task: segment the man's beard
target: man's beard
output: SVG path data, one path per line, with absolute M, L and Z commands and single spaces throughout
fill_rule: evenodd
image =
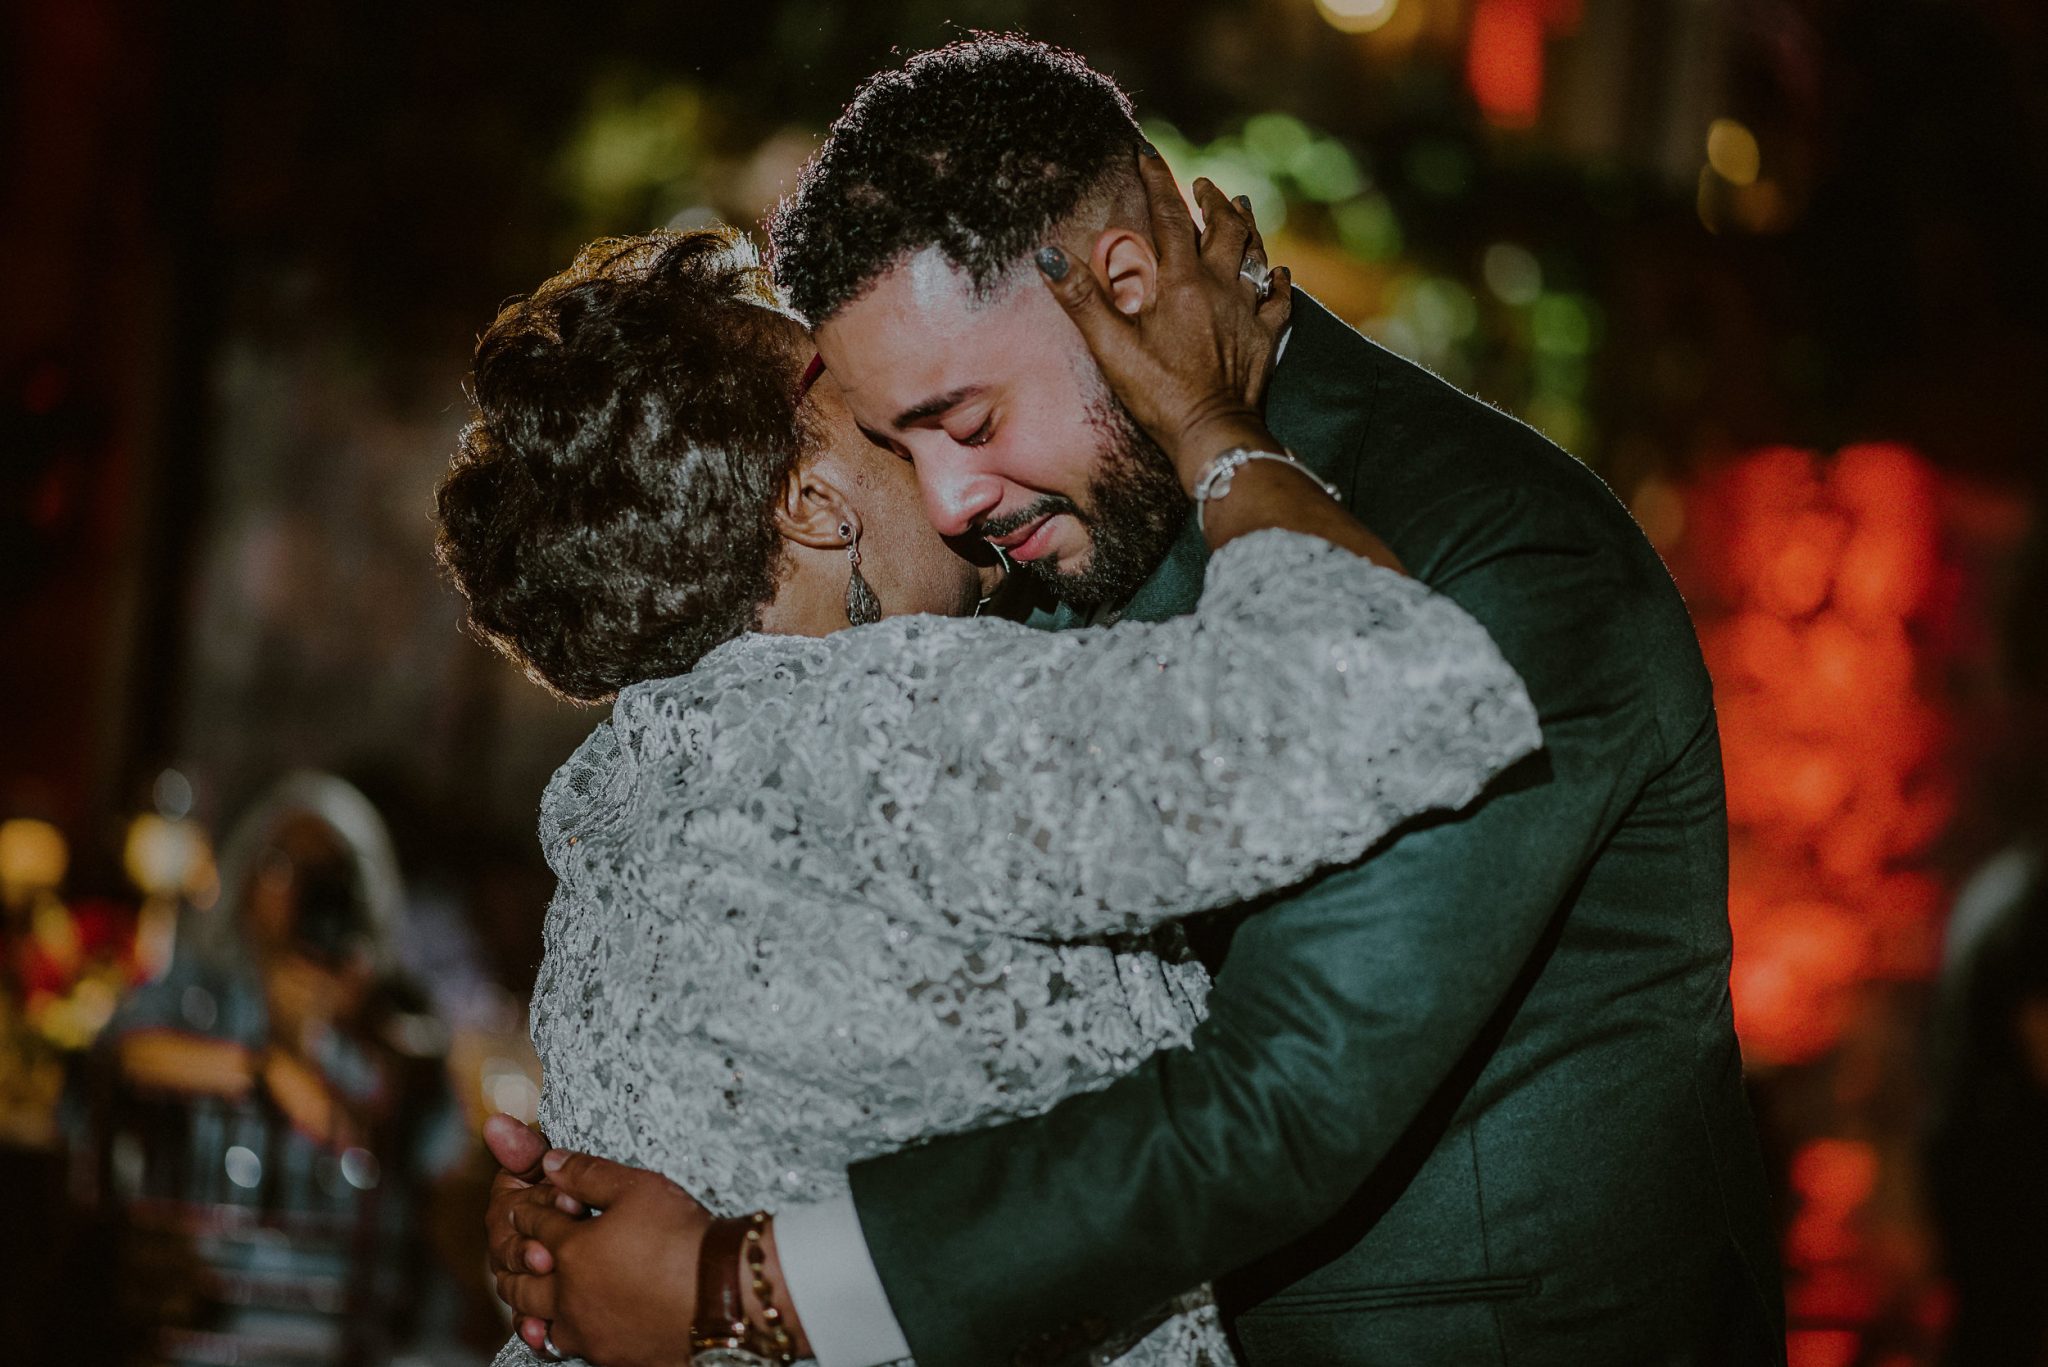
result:
M 1099 466 L 1088 490 L 1086 509 L 1062 495 L 1046 495 L 1014 515 L 976 529 L 984 536 L 1003 536 L 1051 513 L 1070 513 L 1088 528 L 1093 548 L 1084 568 L 1064 571 L 1050 555 L 1019 566 L 1066 604 L 1085 612 L 1126 605 L 1163 562 L 1186 524 L 1190 503 L 1169 458 L 1104 385 L 1087 411 L 1090 424 L 1101 436 Z

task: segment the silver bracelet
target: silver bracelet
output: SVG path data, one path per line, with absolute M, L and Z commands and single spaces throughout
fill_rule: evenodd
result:
M 1335 485 L 1323 479 L 1287 450 L 1276 452 L 1240 446 L 1227 449 L 1212 458 L 1195 484 L 1193 497 L 1197 505 L 1198 525 L 1205 531 L 1205 513 L 1208 502 L 1224 497 L 1230 492 L 1236 472 L 1248 463 L 1261 460 L 1278 462 L 1297 470 L 1317 484 L 1330 498 L 1341 502 L 1341 496 Z

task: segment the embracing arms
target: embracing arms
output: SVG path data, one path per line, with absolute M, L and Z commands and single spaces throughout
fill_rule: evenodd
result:
M 679 796 L 700 810 L 754 805 L 763 772 L 816 776 L 775 793 L 805 845 L 857 870 L 860 899 L 906 917 L 1013 934 L 1068 938 L 1133 930 L 1287 887 L 1328 864 L 1349 862 L 1415 814 L 1464 805 L 1498 772 L 1535 748 L 1539 736 L 1527 695 L 1483 629 L 1447 598 L 1316 538 L 1271 530 L 1233 542 L 1213 560 L 1199 611 L 1170 621 L 1047 634 L 1007 623 L 899 619 L 803 647 L 828 656 L 815 672 L 777 655 L 724 667 L 711 686 L 786 706 L 773 732 L 774 760 L 713 780 L 692 774 Z M 717 823 L 704 822 L 697 846 L 720 839 Z
M 1527 683 L 1542 720 L 1545 746 L 1468 814 L 1407 829 L 1365 863 L 1333 873 L 1262 909 L 1242 923 L 1190 1049 L 1163 1052 L 1103 1091 L 1070 1097 L 1050 1112 L 869 1161 L 850 1171 L 859 1230 L 909 1348 L 930 1367 L 1002 1362 L 1047 1329 L 1084 1320 L 1117 1325 L 1311 1230 L 1335 1213 L 1389 1152 L 1502 1005 L 1579 878 L 1666 747 L 1632 677 L 1633 652 L 1618 641 L 1633 583 L 1542 503 L 1503 497 L 1490 509 L 1445 510 L 1443 515 L 1497 521 L 1493 552 L 1439 581 L 1483 621 Z M 617 1283 L 602 1315 L 613 1332 L 662 1302 Z M 517 1303 L 544 1315 L 561 1303 L 536 1294 Z
M 1173 620 L 1046 634 L 1004 622 L 901 618 L 815 640 L 777 640 L 770 649 L 727 653 L 674 686 L 707 720 L 705 750 L 721 750 L 720 719 L 730 717 L 748 763 L 680 776 L 676 800 L 693 812 L 774 804 L 774 820 L 856 872 L 859 897 L 907 917 L 1015 935 L 1068 938 L 1132 931 L 1270 892 L 1361 854 L 1414 815 L 1461 806 L 1540 739 L 1523 687 L 1483 629 L 1457 605 L 1398 572 L 1381 541 L 1296 468 L 1255 460 L 1237 470 L 1229 495 L 1206 504 L 1202 526 L 1215 552 L 1197 611 Z M 1161 224 L 1162 288 L 1157 306 L 1131 321 L 1107 305 L 1089 272 L 1061 270 L 1051 284 L 1101 353 L 1129 407 L 1158 437 L 1190 490 L 1223 449 L 1281 450 L 1244 396 L 1257 394 L 1289 296 L 1283 270 L 1273 296 L 1255 310 L 1236 267 L 1256 238 L 1249 214 L 1200 182 L 1209 224 L 1198 246 L 1189 225 Z M 1154 202 L 1186 219 L 1168 171 L 1153 157 Z M 802 775 L 763 797 L 763 774 Z M 778 708 L 772 729 L 758 724 L 759 699 Z M 693 846 L 718 840 L 717 823 L 704 822 Z M 754 700 L 744 712 L 717 705 L 732 696 Z M 738 829 L 734 858 L 755 858 Z
M 1113 1325 L 1306 1233 L 1332 1216 L 1388 1153 L 1504 1002 L 1552 921 L 1663 747 L 1615 640 L 1631 589 L 1626 575 L 1539 502 L 1502 498 L 1493 555 L 1439 581 L 1482 619 L 1525 679 L 1543 721 L 1545 748 L 1469 814 L 1406 831 L 1364 864 L 1334 873 L 1254 914 L 1241 925 L 1190 1049 L 1164 1052 L 1105 1090 L 1068 1099 L 1049 1113 L 860 1164 L 851 1173 L 860 1226 L 917 1360 L 938 1367 L 1001 1359 L 1047 1328 L 1090 1318 Z M 1485 519 L 1487 511 L 1464 508 L 1442 515 Z
M 1073 1099 L 1048 1116 L 999 1131 L 1017 1137 L 1014 1154 L 953 1140 L 855 1171 L 862 1220 L 918 1351 L 936 1361 L 985 1361 L 999 1334 L 1035 1328 L 1092 1308 L 1140 1310 L 1238 1260 L 1218 1248 L 1252 1253 L 1289 1235 L 1369 1157 L 1379 1131 L 1350 1129 L 1351 1112 L 1371 1112 L 1380 1128 L 1395 1127 L 1413 1079 L 1406 1069 L 1384 1094 L 1364 1095 L 1360 1056 L 1411 1030 L 1459 1029 L 1463 1003 L 1438 1000 L 1438 980 L 1380 952 L 1347 911 L 1361 895 L 1351 870 L 1289 900 L 1310 923 L 1309 933 L 1246 931 L 1245 945 L 1269 937 L 1300 957 L 1280 969 L 1301 974 L 1299 995 L 1277 980 L 1260 997 L 1254 980 L 1190 1055 L 1168 1055 L 1102 1097 Z M 1500 869 L 1474 856 L 1445 880 L 1444 893 L 1466 909 L 1426 935 L 1474 935 L 1474 975 L 1484 977 L 1527 955 L 1529 909 L 1556 904 L 1542 886 L 1513 886 Z M 1211 543 L 1263 527 L 1291 525 L 1364 548 L 1368 535 L 1304 476 L 1273 462 L 1246 465 L 1231 495 L 1208 509 Z M 506 1297 L 523 1311 L 616 1330 L 655 1307 L 688 1323 L 691 1284 L 684 1278 L 667 1293 L 599 1278 L 570 1281 L 521 1275 Z M 1111 372 L 1126 358 L 1171 340 L 1110 316 L 1086 271 L 1071 271 L 1053 285 Z M 1214 453 L 1235 444 L 1278 450 L 1256 419 L 1222 405 L 1207 426 L 1178 434 L 1184 450 Z M 1410 895 L 1428 890 L 1435 860 L 1381 885 L 1379 923 L 1396 922 L 1418 911 Z M 544 1272 L 558 1264 L 537 1245 L 508 1234 L 496 1256 L 502 1270 Z M 1344 1002 L 1364 1001 L 1363 1022 L 1389 1021 L 1387 1037 L 1351 1037 L 1330 1028 Z M 1608 587 L 1590 570 L 1559 582 L 1591 614 Z M 1206 1170 L 1210 1189 L 1226 1186 L 1219 1173 L 1243 1178 L 1242 1190 L 1170 1210 Z M 1096 1137 L 1114 1145 L 1117 1198 L 1097 1206 L 1091 1184 L 1109 1180 Z M 1238 1221 L 1233 1200 L 1262 1204 L 1268 1180 L 1290 1184 L 1252 1225 Z M 1159 1229 L 1187 1244 L 1162 1260 L 1142 1222 L 1172 1215 Z M 1497 587 L 1515 578 L 1516 567 L 1474 565 L 1472 574 Z M 1441 826 L 1400 839 L 1372 868 L 1448 828 Z M 576 1238 L 594 1244 L 613 1237 L 601 1221 L 576 1227 Z M 1298 1151 L 1316 1158 L 1312 1182 L 1287 1166 Z M 1318 1090 L 1351 1089 L 1327 1119 Z M 1094 1243 L 1071 1276 L 1059 1266 L 1077 1247 Z M 1393 1020 L 1417 996 L 1436 1013 Z M 1483 621 L 1477 589 L 1455 596 Z M 930 1212 L 941 1210 L 960 1224 L 936 1231 Z M 1475 824 L 1502 808 L 1498 798 L 1460 827 Z M 1000 1194 L 984 1212 L 955 1204 Z M 537 1216 L 521 1232 L 549 1243 Z M 1306 525 L 1275 517 L 1289 502 Z M 1263 1075 L 1268 1060 L 1286 1065 L 1284 1078 Z M 1108 691 L 1141 694 L 1125 676 Z M 1425 1051 L 1415 1066 L 1426 1073 L 1434 1056 Z M 573 1288 L 587 1312 L 568 1310 Z M 942 1290 L 949 1269 L 964 1280 Z M 522 1208 L 545 1211 L 545 1197 Z M 1144 1274 L 1127 1276 L 1134 1257 Z

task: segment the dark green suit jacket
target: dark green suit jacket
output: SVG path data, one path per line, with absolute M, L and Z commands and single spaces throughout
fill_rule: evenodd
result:
M 1541 715 L 1546 747 L 1464 814 L 1414 824 L 1362 862 L 1252 910 L 1237 927 L 1193 1047 L 1163 1053 L 1104 1091 L 1072 1098 L 1047 1114 L 870 1161 L 851 1172 L 858 1213 L 892 1304 L 922 1367 L 1061 1360 L 1107 1329 L 1200 1282 L 1218 1280 L 1250 1363 L 1388 1367 L 1782 1362 L 1782 1302 L 1767 1197 L 1730 1014 L 1724 793 L 1710 686 L 1683 601 L 1631 518 L 1596 476 L 1530 429 L 1367 341 L 1298 292 L 1293 335 L 1269 396 L 1269 423 L 1425 581 L 1482 621 L 1523 677 Z M 1128 612 L 1154 620 L 1193 609 L 1206 556 L 1193 526 Z

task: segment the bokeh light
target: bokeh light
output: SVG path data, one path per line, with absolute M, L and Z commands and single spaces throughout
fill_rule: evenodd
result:
M 15 818 L 0 822 L 0 897 L 10 904 L 18 903 L 33 894 L 54 889 L 63 882 L 69 861 L 68 841 L 53 823 L 27 818 Z
M 1542 295 L 1543 279 L 1541 268 L 1534 254 L 1525 247 L 1509 242 L 1497 242 L 1487 248 L 1482 259 L 1482 275 L 1488 286 L 1503 303 L 1515 306 L 1525 306 L 1533 303 Z
M 1749 186 L 1756 181 L 1761 169 L 1761 154 L 1756 138 L 1747 127 L 1738 121 L 1725 117 L 1715 119 L 1709 126 L 1706 142 L 1706 150 L 1709 166 L 1725 180 L 1735 186 Z
M 1401 0 L 1315 0 L 1318 11 L 1328 23 L 1340 31 L 1348 33 L 1366 33 L 1383 28 L 1393 17 Z M 1410 4 L 1421 0 L 1409 0 Z
M 1467 63 L 1467 79 L 1482 113 L 1491 123 L 1505 128 L 1526 129 L 1535 123 L 1542 105 L 1544 85 L 1544 30 L 1542 6 L 1535 0 L 1478 0 L 1472 11 Z

